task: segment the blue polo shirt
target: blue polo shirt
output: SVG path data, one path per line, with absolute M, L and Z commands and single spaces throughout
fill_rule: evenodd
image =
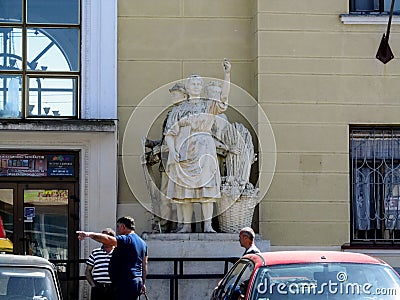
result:
M 110 276 L 113 283 L 117 283 L 126 282 L 132 281 L 135 277 L 142 277 L 142 269 L 143 263 L 145 256 L 148 256 L 147 251 L 147 245 L 137 234 L 133 233 L 126 235 L 120 235 L 116 236 L 117 246 L 114 250 L 110 261 L 109 270 Z

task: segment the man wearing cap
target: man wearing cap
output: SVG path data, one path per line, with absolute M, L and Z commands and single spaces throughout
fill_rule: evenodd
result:
M 249 254 L 260 253 L 260 251 L 256 245 L 254 244 L 255 234 L 255 233 L 252 228 L 248 227 L 244 227 L 240 232 L 239 235 L 239 239 L 241 247 L 245 248 L 245 251 L 243 255 Z

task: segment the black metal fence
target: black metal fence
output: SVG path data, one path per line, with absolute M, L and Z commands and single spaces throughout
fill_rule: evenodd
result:
M 154 262 L 168 262 L 173 264 L 173 273 L 169 274 L 160 274 L 149 272 L 147 275 L 147 280 L 169 280 L 169 300 L 179 300 L 179 280 L 195 279 L 221 279 L 226 274 L 232 264 L 233 265 L 239 258 L 237 257 L 227 257 L 205 258 L 179 258 L 173 257 L 159 258 L 149 257 L 149 263 Z M 52 261 L 57 267 L 62 266 L 66 272 L 63 272 L 63 276 L 59 276 L 61 284 L 72 286 L 78 288 L 80 280 L 86 280 L 85 275 L 80 275 L 76 276 L 68 271 L 72 269 L 80 269 L 78 268 L 71 268 L 71 264 L 86 264 L 86 259 L 80 259 L 78 260 L 62 260 Z M 223 270 L 219 273 L 186 273 L 184 267 L 185 263 L 189 263 L 191 262 L 214 262 L 216 263 L 223 262 Z M 65 300 L 70 298 L 64 296 Z

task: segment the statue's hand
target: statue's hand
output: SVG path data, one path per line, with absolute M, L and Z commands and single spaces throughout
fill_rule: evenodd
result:
M 140 160 L 142 165 L 148 163 L 146 156 L 146 154 L 142 154 L 140 157 Z
M 226 58 L 224 58 L 223 65 L 225 74 L 226 73 L 230 73 L 231 69 L 231 65 L 230 61 Z
M 229 148 L 228 150 L 231 154 L 238 155 L 241 153 L 240 149 L 237 147 L 231 147 L 233 148 Z
M 169 151 L 168 164 L 171 164 L 179 162 L 179 153 L 174 150 L 171 150 Z

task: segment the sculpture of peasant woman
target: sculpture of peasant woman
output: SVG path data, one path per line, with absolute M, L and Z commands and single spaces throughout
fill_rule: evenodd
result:
M 169 149 L 169 155 L 166 170 L 169 180 L 167 190 L 167 197 L 179 203 L 182 208 L 184 225 L 179 232 L 191 232 L 191 227 L 194 201 L 201 203 L 204 222 L 204 232 L 215 232 L 210 222 L 213 216 L 213 203 L 221 197 L 220 190 L 221 181 L 215 145 L 211 132 L 216 115 L 224 112 L 227 108 L 227 104 L 230 87 L 230 77 L 231 63 L 225 58 L 223 63 L 224 71 L 224 81 L 219 99 L 208 99 L 202 98 L 204 83 L 202 78 L 197 75 L 190 76 L 186 81 L 185 88 L 189 98 L 173 108 L 168 118 L 165 129 L 165 140 Z

